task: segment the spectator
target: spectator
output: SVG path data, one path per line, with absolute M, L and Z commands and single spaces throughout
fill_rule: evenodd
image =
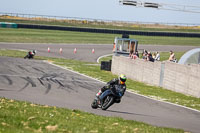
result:
M 144 49 L 143 53 L 142 54 L 142 59 L 146 59 L 145 60 L 147 59 L 147 54 L 148 54 L 146 50 Z
M 129 54 L 129 58 L 130 56 L 132 59 L 133 50 L 131 50 Z
M 155 61 L 156 54 L 154 53 L 153 52 L 152 57 Z
M 143 53 L 144 53 L 148 54 L 147 50 L 144 49 Z
M 142 59 L 147 59 L 147 54 L 145 53 L 142 54 Z
M 155 59 L 156 61 L 160 61 L 160 56 L 159 52 L 156 52 L 156 56 Z
M 132 55 L 132 59 L 137 59 L 138 57 L 136 53 L 133 53 Z
M 154 62 L 154 60 L 151 53 L 149 51 L 147 55 L 147 60 L 153 62 Z
M 177 62 L 177 61 L 175 57 L 175 55 L 173 51 L 170 51 L 170 55 L 168 60 L 173 62 Z
M 129 57 L 133 59 L 135 59 L 139 58 L 139 54 L 137 50 L 134 54 L 133 50 L 131 50 L 129 54 Z
M 135 54 L 139 59 L 139 54 L 137 50 Z

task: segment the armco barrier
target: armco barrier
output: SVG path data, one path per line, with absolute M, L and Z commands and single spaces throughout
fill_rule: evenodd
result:
M 0 22 L 0 27 L 5 28 L 17 28 L 17 24 L 15 23 L 10 23 L 4 22 Z
M 148 84 L 158 86 L 174 91 L 182 93 L 187 95 L 191 95 L 199 98 L 200 96 L 200 69 L 200 65 L 196 64 L 190 65 L 184 65 L 166 61 L 164 62 L 151 62 L 140 59 L 131 59 L 127 57 L 121 56 L 113 56 L 112 61 L 112 65 L 111 70 L 113 74 L 117 74 L 118 75 L 122 73 L 127 75 L 126 76 L 129 78 L 137 81 L 144 82 Z
M 104 29 L 99 29 L 89 28 L 73 27 L 54 26 L 40 25 L 36 25 L 22 24 L 18 24 L 18 28 L 23 28 L 40 29 L 57 30 L 75 31 L 81 32 L 85 32 L 100 33 L 117 34 L 125 34 L 134 35 L 151 36 L 163 36 L 180 37 L 200 37 L 200 34 L 198 33 L 182 33 L 166 32 L 153 32 L 137 31 L 120 30 Z

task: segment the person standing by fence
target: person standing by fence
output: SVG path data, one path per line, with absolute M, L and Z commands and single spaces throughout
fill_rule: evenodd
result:
M 159 52 L 156 52 L 155 60 L 158 61 L 160 61 L 160 56 Z
M 170 51 L 170 55 L 168 61 L 171 61 L 176 63 L 177 61 L 175 57 L 175 55 L 173 51 Z

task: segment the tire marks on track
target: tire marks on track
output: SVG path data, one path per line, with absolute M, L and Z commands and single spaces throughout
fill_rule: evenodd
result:
M 20 77 L 23 79 L 28 82 L 26 84 L 23 88 L 22 88 L 18 91 L 22 91 L 30 84 L 33 86 L 31 87 L 36 87 L 36 85 L 34 81 L 29 77 L 24 78 L 26 77 L 24 77 Z
M 29 74 L 30 71 L 24 67 L 20 65 L 17 65 L 17 67 L 24 71 L 28 72 Z
M 45 72 L 37 68 L 33 67 L 32 66 L 33 69 L 42 73 L 46 73 Z
M 19 88 L 18 92 L 21 92 L 25 90 L 26 89 L 30 89 L 30 87 L 32 88 L 40 86 L 40 85 L 44 87 L 42 88 L 45 88 L 44 94 L 48 94 L 52 89 L 61 89 L 68 92 L 78 92 L 77 87 L 86 87 L 86 90 L 87 89 L 91 91 L 92 90 L 94 90 L 91 88 L 91 84 L 90 84 L 86 81 L 82 81 L 79 79 L 74 78 L 72 77 L 71 79 L 67 79 L 67 77 L 63 77 L 58 74 L 52 73 L 54 74 L 48 74 L 44 73 L 41 77 L 28 76 L 12 75 L 0 75 L 6 82 L 1 82 L 1 84 L 7 85 L 13 87 L 11 86 L 15 86 L 15 85 L 19 83 L 15 82 L 15 81 L 18 77 L 21 81 L 22 79 L 23 84 L 19 85 L 23 87 Z M 72 84 L 67 84 L 69 82 Z M 3 91 L 4 89 L 0 90 Z M 87 87 L 85 86 L 89 86 Z
M 65 91 L 68 93 L 78 93 L 83 91 L 79 88 L 84 88 L 90 91 L 94 92 L 97 87 L 95 84 L 98 82 L 94 81 L 91 81 L 86 79 L 86 80 L 81 77 L 76 77 L 72 74 L 71 74 L 61 71 L 58 70 L 57 67 L 52 67 L 47 64 L 42 62 L 43 61 L 31 60 L 17 59 L 13 65 L 13 58 L 6 57 L 2 57 L 1 60 L 2 64 L 0 67 L 0 87 L 1 91 L 4 91 L 7 86 L 7 90 L 11 90 L 25 93 L 30 91 L 34 91 L 33 89 L 40 91 L 45 94 L 45 95 L 58 90 L 59 92 L 63 92 L 61 90 Z
M 12 85 L 13 83 L 13 81 L 8 77 L 10 76 L 5 75 L 1 75 L 2 77 L 8 81 L 8 85 Z

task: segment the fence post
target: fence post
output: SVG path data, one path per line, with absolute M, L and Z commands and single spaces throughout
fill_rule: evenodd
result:
M 199 51 L 198 63 L 199 65 L 200 63 L 200 53 Z
M 159 86 L 162 87 L 163 87 L 163 83 L 164 75 L 165 63 L 162 62 L 161 64 L 160 75 L 160 79 Z

